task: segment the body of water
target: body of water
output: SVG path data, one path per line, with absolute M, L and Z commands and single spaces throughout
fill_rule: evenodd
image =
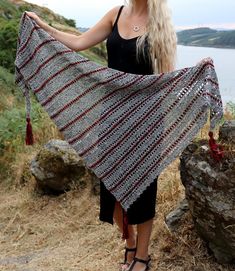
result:
M 216 72 L 219 80 L 220 90 L 222 98 L 224 105 L 230 101 L 235 102 L 235 49 L 228 49 L 212 48 L 200 47 L 186 46 L 178 45 L 177 50 L 177 58 L 176 69 L 193 66 L 197 64 L 200 60 L 207 57 L 211 57 L 213 59 Z

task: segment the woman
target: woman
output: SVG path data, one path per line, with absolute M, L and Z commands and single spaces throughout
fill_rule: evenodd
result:
M 52 36 L 73 50 L 77 51 L 81 51 L 93 46 L 107 39 L 108 67 L 130 73 L 143 74 L 149 74 L 173 71 L 176 53 L 176 34 L 171 23 L 170 14 L 167 5 L 166 0 L 130 0 L 126 6 L 116 7 L 112 9 L 93 27 L 79 36 L 62 32 L 50 26 L 43 21 L 33 12 L 26 13 L 35 20 L 39 26 L 45 30 Z M 155 213 L 155 209 L 157 186 L 157 178 L 142 194 L 125 214 L 121 206 L 104 186 L 101 182 L 100 205 L 100 220 L 111 223 L 116 222 L 126 241 L 126 246 L 124 263 L 121 270 L 138 271 L 149 270 L 150 257 L 148 253 L 149 242 Z M 137 230 L 135 233 L 134 225 L 137 224 Z

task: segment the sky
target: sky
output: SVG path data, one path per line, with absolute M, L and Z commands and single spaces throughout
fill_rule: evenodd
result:
M 235 29 L 235 0 L 167 0 L 172 13 L 172 20 L 176 30 L 207 26 L 212 28 L 221 29 Z M 29 2 L 34 3 L 49 8 L 55 12 L 66 17 L 67 18 L 75 20 L 77 27 L 90 27 L 99 21 L 108 10 L 115 6 L 124 4 L 124 0 L 68 0 L 64 1 L 52 0 L 26 0 Z

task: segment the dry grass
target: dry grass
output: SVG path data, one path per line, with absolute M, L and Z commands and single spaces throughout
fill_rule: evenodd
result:
M 28 162 L 37 151 L 37 146 L 33 150 L 28 147 L 26 152 L 17 154 L 16 161 L 12 168 L 14 183 L 9 189 L 2 182 L 0 198 L 0 271 L 74 271 L 99 271 L 103 270 L 118 271 L 118 263 L 122 261 L 124 244 L 116 227 L 99 221 L 99 198 L 91 194 L 91 188 L 88 180 L 86 189 L 80 190 L 73 190 L 62 195 L 55 197 L 34 193 L 35 182 L 28 169 Z M 176 207 L 177 203 L 184 198 L 184 188 L 181 183 L 178 168 L 179 160 L 177 159 L 163 171 L 159 178 L 157 204 L 157 214 L 155 218 L 150 250 L 153 260 L 152 271 L 230 271 L 235 270 L 235 266 L 218 264 L 208 252 L 205 245 L 196 233 L 189 212 L 184 216 L 176 233 L 171 233 L 164 222 L 165 216 Z M 49 129 L 41 131 L 40 138 L 46 141 Z M 207 137 L 208 125 L 197 137 Z M 51 127 L 52 131 L 51 136 L 58 135 L 55 129 Z
M 0 197 L 0 228 L 1 232 L 0 239 L 0 270 L 23 270 L 68 271 L 76 270 L 89 271 L 94 270 L 98 271 L 105 270 L 114 271 L 118 270 L 118 264 L 122 259 L 124 244 L 116 227 L 99 221 L 98 217 L 99 211 L 99 199 L 91 194 L 89 182 L 84 190 L 73 190 L 57 197 L 41 196 L 34 192 L 34 180 L 29 176 L 27 184 L 20 188 L 16 185 L 14 189 L 4 191 L 4 186 Z M 164 222 L 164 218 L 177 204 L 184 196 L 184 189 L 180 182 L 178 167 L 179 160 L 175 160 L 160 176 L 159 180 L 157 206 L 157 214 L 155 218 L 151 246 L 151 253 L 154 261 L 152 270 L 167 271 L 165 270 L 180 271 L 200 270 L 213 271 L 224 270 L 228 271 L 235 270 L 230 266 L 223 266 L 215 263 L 214 259 L 209 255 L 204 245 L 194 230 L 190 215 L 185 216 L 177 233 L 170 233 Z

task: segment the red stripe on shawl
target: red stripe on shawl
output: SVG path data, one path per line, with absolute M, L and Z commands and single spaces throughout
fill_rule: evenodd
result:
M 27 40 L 21 48 L 19 49 L 18 54 L 23 51 L 29 42 L 31 38 L 33 33 L 36 29 L 38 29 L 42 28 L 37 25 L 35 25 L 32 29 L 29 35 Z
M 139 81 L 143 81 L 142 80 L 144 76 L 140 76 L 142 77 L 139 77 L 134 81 L 130 83 L 128 84 L 130 85 L 125 85 L 125 87 L 120 87 L 122 88 L 117 89 L 105 96 L 94 104 L 94 105 L 87 110 L 82 113 L 77 119 L 76 117 L 76 121 L 80 118 L 87 113 L 101 102 L 110 96 L 115 92 L 122 89 L 130 86 L 134 84 Z M 73 143 L 80 139 L 82 137 L 89 131 L 96 126 L 99 122 L 101 120 L 106 117 L 106 116 L 108 113 L 107 111 L 101 118 L 96 121 L 85 130 L 79 135 L 76 136 L 76 137 L 69 141 L 69 143 Z M 128 99 L 135 94 L 133 92 L 120 102 L 114 106 L 113 110 L 118 107 L 121 103 Z
M 221 99 L 218 98 L 212 94 L 208 92 L 203 93 L 203 96 L 210 96 L 210 98 L 214 99 L 216 101 L 221 105 L 222 105 L 222 103 Z M 205 82 L 208 81 L 209 81 L 217 87 L 219 87 L 219 84 L 212 79 L 210 78 L 205 79 Z
M 34 93 L 37 93 L 42 90 L 45 85 L 54 78 L 61 73 L 66 70 L 70 68 L 79 64 L 89 62 L 89 60 L 82 60 L 72 63 L 69 64 L 56 72 L 52 75 L 46 80 L 41 84 L 41 86 L 34 90 Z
M 127 115 L 126 115 L 122 118 L 117 121 L 114 126 L 112 126 L 110 130 L 107 132 L 94 143 L 86 149 L 80 153 L 78 154 L 81 156 L 85 155 L 86 153 L 94 147 L 106 136 L 124 119 L 132 113 L 136 108 L 135 106 Z M 109 152 L 103 155 L 101 159 L 94 164 L 88 166 L 92 168 L 97 165 L 97 163 L 101 161 Z M 103 115 L 102 118 L 96 121 L 96 123 L 97 123 L 105 117 Z M 110 112 L 113 113 L 111 110 L 110 111 L 105 114 L 109 114 Z M 152 110 L 147 114 L 148 116 L 152 111 Z M 129 135 L 131 132 L 130 130 L 127 134 Z M 124 136 L 124 138 L 122 138 L 122 140 L 127 137 Z M 136 125 L 132 128 L 134 129 L 134 128 Z M 118 107 L 120 104 L 119 102 Z M 121 101 L 124 102 L 124 101 L 125 100 Z M 146 100 L 142 101 L 145 102 L 145 101 Z M 159 105 L 159 104 L 160 103 L 156 104 Z M 149 87 L 148 85 L 147 88 Z M 114 110 L 116 107 L 115 105 L 115 107 Z M 176 79 L 175 77 L 174 79 Z M 155 109 L 154 107 L 153 109 Z M 164 86 L 165 88 L 165 85 Z M 113 148 L 112 149 L 113 151 Z
M 170 134 L 170 133 L 183 118 L 184 114 L 186 114 L 190 108 L 193 103 L 194 103 L 197 98 L 196 96 L 190 103 L 188 106 L 180 116 L 181 117 L 178 117 L 176 122 L 168 128 L 166 132 L 162 135 L 148 151 L 141 159 L 137 164 L 135 164 L 133 168 L 127 172 L 125 176 L 123 176 L 121 180 L 110 190 L 111 192 L 115 190 L 124 180 L 124 179 L 128 177 L 128 176 L 135 168 L 139 166 L 139 165 L 144 159 L 147 155 L 149 155 L 154 148 L 155 147 L 168 135 Z M 178 138 L 176 141 L 179 140 Z M 170 108 L 168 111 L 169 112 Z M 199 96 L 198 94 L 197 96 Z
M 218 87 L 220 85 L 212 79 L 211 78 L 207 78 L 206 81 L 210 81 L 211 82 Z
M 222 105 L 222 101 L 218 98 L 210 93 L 206 92 L 202 94 L 204 95 L 202 96 L 211 96 L 209 97 L 217 101 L 217 103 L 218 101 L 220 105 Z
M 127 85 L 124 86 L 117 89 L 116 89 L 105 96 L 101 99 L 99 100 L 89 108 L 73 120 L 69 123 L 60 129 L 60 131 L 62 131 L 69 127 L 69 126 L 73 124 L 95 107 L 101 102 L 109 97 L 115 93 L 116 91 L 124 89 L 134 84 L 141 79 L 142 79 L 143 76 L 138 76 L 137 79 Z M 71 143 L 75 142 L 81 135 L 79 135 L 67 142 Z M 90 128 L 89 126 L 88 128 Z M 87 132 L 87 129 L 86 130 Z
M 219 102 L 220 105 L 222 105 L 222 103 L 221 99 L 218 98 L 211 93 L 206 92 L 202 94 L 204 95 L 202 96 L 210 96 L 210 97 L 218 102 Z M 208 81 L 209 81 L 217 87 L 219 87 L 219 84 L 212 79 L 211 78 L 207 78 L 206 77 L 205 82 Z
M 80 153 L 78 154 L 81 156 L 85 155 L 86 153 L 92 149 L 98 144 L 100 143 L 102 139 L 108 135 L 114 129 L 125 119 L 138 108 L 140 104 L 144 103 L 145 101 L 149 99 L 149 97 L 146 97 L 146 98 L 134 107 L 129 111 L 121 118 L 104 134 L 100 137 L 99 138 L 99 139 L 86 149 L 84 150 Z M 145 88 L 141 89 L 141 91 L 150 87 L 156 83 L 156 82 L 162 78 L 163 74 L 160 75 L 160 76 L 147 86 Z M 132 132 L 130 129 L 127 134 L 120 140 L 122 140 Z M 106 113 L 113 113 L 113 108 Z M 102 120 L 103 116 L 97 121 L 99 122 Z M 137 126 L 135 124 L 135 126 L 131 128 L 133 129 Z M 88 167 L 94 167 L 94 164 L 90 166 Z M 104 156 L 108 155 L 107 154 L 107 152 L 106 152 Z M 95 164 L 96 166 L 98 162 L 98 161 Z M 146 114 L 149 115 L 149 114 L 150 113 Z M 99 159 L 102 160 L 102 159 L 103 158 Z M 137 91 L 136 94 L 138 93 Z M 150 114 L 152 111 L 151 109 L 151 111 Z M 128 96 L 127 98 L 129 98 Z M 116 143 L 115 145 L 117 145 Z
M 44 62 L 40 65 L 39 66 L 35 72 L 28 78 L 25 80 L 29 81 L 41 70 L 44 66 L 52 60 L 59 55 L 62 55 L 67 53 L 71 53 L 74 51 L 70 50 L 66 50 L 64 51 L 58 52 L 49 58 Z
M 164 97 L 150 110 L 144 118 L 140 119 L 140 121 L 135 124 L 125 135 L 124 133 L 124 137 L 122 137 L 112 146 L 113 147 L 108 150 L 104 154 L 101 158 L 94 163 L 90 165 L 89 164 L 89 168 L 93 168 L 99 164 L 108 154 L 124 140 L 133 132 L 133 129 L 141 124 L 157 107 L 172 90 L 176 87 L 178 82 L 180 81 L 180 77 L 186 73 L 181 72 L 181 74 L 177 76 L 177 80 L 176 78 L 170 80 L 170 82 L 176 79 L 177 81 L 176 85 L 173 86 L 175 87 L 170 88 Z M 113 126 L 111 128 L 104 136 L 105 136 L 113 129 L 123 120 L 128 116 L 129 116 L 129 112 L 128 111 L 128 115 L 126 115 L 121 119 Z M 98 138 L 100 139 L 94 144 L 98 144 L 102 138 Z M 143 138 L 150 132 L 148 131 L 147 131 Z M 134 109 L 130 111 L 131 114 L 136 108 L 136 107 Z M 165 84 L 164 84 L 160 90 L 165 87 Z M 150 98 L 148 97 L 143 101 L 144 103 L 145 101 L 146 100 Z M 84 155 L 83 153 L 79 153 L 80 156 Z M 88 150 L 90 150 L 90 146 L 89 148 Z M 157 125 L 159 122 L 158 120 Z M 169 83 L 168 81 L 167 85 Z M 92 148 L 93 146 L 93 145 L 91 146 Z
M 108 169 L 110 170 L 106 172 L 106 173 L 99 177 L 102 178 L 107 177 L 108 174 L 109 176 L 112 172 L 112 170 L 116 168 L 121 162 L 125 160 L 127 155 L 132 152 L 147 135 L 152 132 L 152 131 L 163 119 L 168 112 L 170 112 L 170 109 L 176 105 L 177 103 L 177 101 L 175 101 L 172 105 L 172 107 L 168 109 L 166 114 L 165 115 L 158 118 L 157 122 L 153 123 L 149 130 L 146 131 L 135 143 L 129 150 L 128 148 L 128 152 L 115 163 L 112 168 Z M 111 149 L 106 152 L 103 156 L 104 157 L 108 155 L 113 149 L 112 147 Z M 92 168 L 93 167 L 97 165 L 95 164 L 96 165 L 93 164 L 92 166 L 88 166 Z M 159 105 L 160 103 L 156 104 Z M 141 123 L 143 120 L 142 118 Z M 156 109 L 156 107 L 153 108 Z M 117 147 L 117 144 L 116 145 Z
M 89 75 L 94 74 L 94 73 L 102 71 L 107 69 L 107 67 L 102 67 L 102 68 L 88 72 L 80 75 L 65 85 L 56 92 L 40 105 L 44 106 L 53 100 L 54 98 L 68 87 L 70 86 L 83 77 L 85 77 Z
M 156 124 L 152 126 L 150 131 L 148 131 L 144 134 L 142 136 L 139 140 L 135 142 L 135 143 L 122 158 L 118 160 L 119 161 L 112 166 L 106 173 L 101 176 L 98 177 L 103 178 L 104 178 L 111 173 L 113 169 L 117 167 L 126 157 L 126 155 L 130 153 L 139 143 L 139 142 L 145 138 L 148 133 L 152 131 L 159 122 L 165 117 L 168 112 L 170 112 L 171 108 L 168 108 L 167 113 L 159 119 Z M 196 75 L 195 78 L 191 79 L 191 84 L 199 77 L 203 67 L 198 71 L 197 77 Z M 187 112 L 192 102 L 196 99 L 198 95 L 191 101 L 191 102 L 181 115 L 181 116 Z M 111 191 L 115 190 L 115 188 L 123 181 L 123 177 L 112 189 Z M 180 77 L 178 80 L 172 88 L 172 89 L 177 86 L 177 85 L 180 80 Z M 173 106 L 175 106 L 179 101 L 180 100 L 176 100 L 172 105 Z M 152 147 L 144 157 L 143 155 L 143 160 L 147 154 L 154 148 Z M 134 166 L 137 167 L 142 160 L 141 158 L 141 161 L 137 164 Z M 165 97 L 162 98 L 162 100 L 165 99 L 165 98 L 169 92 L 168 92 Z M 168 131 L 172 128 L 170 126 L 167 131 Z M 164 136 L 162 136 L 159 140 L 164 138 Z M 167 132 L 164 133 L 167 134 Z M 153 145 L 156 146 L 156 144 Z M 159 103 L 161 102 L 160 100 Z M 127 176 L 129 175 L 128 173 Z M 106 154 L 107 156 L 107 153 Z M 125 177 L 126 179 L 126 176 Z
M 34 57 L 40 48 L 46 44 L 54 41 L 58 41 L 55 39 L 51 39 L 47 40 L 43 42 L 38 46 L 36 48 L 31 56 L 18 68 L 20 69 L 24 68 Z
M 114 76 L 116 74 L 113 74 L 111 78 L 106 81 L 102 82 L 99 82 L 94 85 L 93 86 L 89 88 L 81 94 L 74 99 L 68 103 L 62 108 L 52 115 L 51 118 L 55 118 L 56 117 L 66 109 L 70 106 L 76 102 L 91 91 L 95 88 L 99 86 L 100 85 L 104 85 L 124 75 L 125 74 L 118 73 L 118 75 Z
M 160 159 L 157 160 L 155 164 L 152 165 L 149 169 L 133 187 L 129 190 L 128 189 L 127 193 L 119 200 L 122 201 L 127 197 L 129 193 L 135 189 L 139 184 L 148 174 L 164 157 L 165 156 L 171 151 L 172 147 L 175 147 L 178 143 L 186 134 L 192 127 L 197 120 L 198 119 L 199 119 L 204 112 L 202 111 L 200 111 L 197 115 L 196 117 L 190 124 L 183 132 L 177 140 L 164 152 Z

